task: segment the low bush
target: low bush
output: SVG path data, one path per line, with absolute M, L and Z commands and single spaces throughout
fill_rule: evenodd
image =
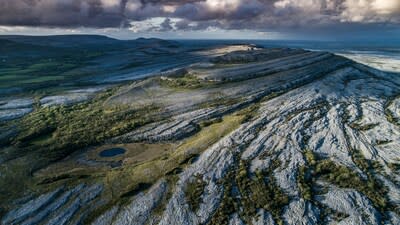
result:
M 312 184 L 311 177 L 309 173 L 308 169 L 306 166 L 302 166 L 300 167 L 299 167 L 297 179 L 298 185 L 300 192 L 301 196 L 306 200 L 307 200 L 311 201 L 313 197 Z
M 289 202 L 289 198 L 280 188 L 276 183 L 275 179 L 272 172 L 276 167 L 272 167 L 266 171 L 257 171 L 253 174 L 247 171 L 247 161 L 241 161 L 238 168 L 230 172 L 224 180 L 224 196 L 219 209 L 211 220 L 211 224 L 228 224 L 229 217 L 233 212 L 238 212 L 240 217 L 248 224 L 251 224 L 252 219 L 256 217 L 258 209 L 264 209 L 272 214 L 273 218 L 278 224 L 282 224 L 281 214 L 284 207 Z M 234 187 L 237 187 L 239 196 L 233 194 Z M 275 163 L 276 166 L 279 163 Z
M 157 111 L 157 107 L 153 106 L 147 106 L 140 109 L 132 109 L 127 106 L 115 107 L 107 107 L 103 105 L 105 99 L 112 95 L 113 92 L 109 91 L 102 94 L 90 102 L 78 104 L 70 107 L 60 106 L 40 108 L 23 118 L 18 124 L 20 131 L 19 135 L 14 138 L 13 142 L 15 146 L 45 153 L 47 158 L 54 160 L 64 157 L 74 151 L 92 145 L 101 143 L 108 139 L 125 133 L 154 120 L 149 112 Z
M 363 180 L 359 175 L 348 168 L 344 166 L 339 165 L 329 160 L 321 160 L 318 164 L 314 175 L 320 178 L 338 186 L 342 188 L 349 188 L 354 189 L 362 193 L 370 199 L 376 208 L 377 208 L 382 212 L 384 212 L 386 207 L 388 207 L 387 192 L 387 188 L 380 183 L 374 176 L 368 176 L 368 180 Z
M 201 175 L 196 175 L 193 179 L 193 180 L 188 183 L 186 187 L 185 192 L 186 199 L 192 211 L 197 211 L 198 207 L 199 207 L 202 200 L 202 195 L 203 195 L 206 184 L 205 180 L 204 182 Z
M 172 88 L 192 89 L 201 88 L 207 85 L 207 81 L 200 79 L 196 76 L 191 74 L 186 74 L 180 77 L 169 77 L 165 79 L 161 79 L 160 81 L 161 85 L 163 85 Z

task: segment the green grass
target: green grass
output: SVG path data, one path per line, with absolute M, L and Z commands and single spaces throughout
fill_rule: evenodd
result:
M 211 96 L 210 95 L 210 100 L 206 102 L 199 105 L 199 108 L 209 108 L 221 106 L 227 106 L 231 105 L 236 104 L 242 101 L 244 99 L 238 98 L 232 98 L 228 96 L 226 96 L 221 93 L 219 95 L 218 93 Z
M 174 177 L 175 175 L 166 175 L 166 171 L 171 171 L 178 166 L 184 168 L 195 160 L 194 157 L 199 155 L 203 151 L 239 126 L 244 116 L 235 114 L 224 116 L 221 120 L 216 120 L 204 127 L 197 133 L 181 142 L 180 146 L 173 145 L 157 157 L 137 162 L 131 162 L 116 169 L 112 169 L 100 167 L 95 169 L 81 165 L 77 166 L 71 162 L 71 166 L 58 167 L 48 170 L 47 166 L 67 156 L 91 146 L 101 145 L 105 141 L 112 137 L 120 135 L 145 124 L 163 118 L 158 118 L 158 107 L 152 105 L 138 109 L 131 108 L 127 106 L 112 107 L 104 105 L 105 100 L 115 92 L 117 88 L 106 91 L 90 101 L 69 107 L 60 106 L 36 108 L 34 112 L 19 120 L 12 123 L 19 128 L 20 132 L 12 141 L 13 150 L 5 163 L 0 164 L 0 172 L 2 176 L 0 180 L 0 186 L 4 187 L 0 192 L 0 199 L 3 203 L 1 207 L 7 208 L 8 204 L 12 204 L 12 200 L 31 193 L 43 193 L 61 184 L 72 186 L 82 182 L 104 183 L 104 191 L 101 198 L 110 205 L 116 204 L 123 199 L 127 199 L 128 194 L 137 189 L 139 184 L 153 184 L 159 179 L 165 177 Z M 40 175 L 33 176 L 34 172 L 42 168 L 46 168 L 45 172 L 40 171 Z
M 52 52 L 51 54 L 40 52 L 32 56 L 19 55 L 11 57 L 3 64 L 0 63 L 0 82 L 1 80 L 0 88 L 10 88 L 15 87 L 33 89 L 51 87 L 54 85 L 58 85 L 57 81 L 71 81 L 78 76 L 80 78 L 86 75 L 90 75 L 78 71 L 77 69 L 82 68 L 90 64 L 91 60 L 102 55 L 92 51 L 68 51 L 64 49 L 59 52 Z
M 0 81 L 3 82 L 16 82 L 16 79 L 25 79 L 31 77 L 28 75 L 21 75 L 13 74 L 9 75 L 7 74 L 5 75 L 1 75 L 0 77 Z M 1 84 L 4 85 L 10 85 L 8 84 Z
M 230 115 L 223 117 L 222 122 L 213 124 L 200 130 L 198 133 L 184 140 L 182 144 L 172 150 L 168 151 L 168 155 L 159 157 L 150 161 L 144 162 L 131 166 L 127 166 L 114 170 L 106 171 L 101 179 L 105 186 L 105 199 L 116 202 L 125 193 L 135 188 L 138 183 L 147 183 L 151 184 L 164 177 L 175 177 L 177 172 L 169 172 L 171 171 L 175 171 L 179 168 L 181 170 L 190 164 L 194 156 L 200 154 L 210 146 L 235 129 L 241 124 L 242 116 Z M 193 199 L 199 200 L 197 196 Z
M 38 76 L 28 79 L 19 81 L 18 84 L 32 84 L 43 83 L 51 81 L 55 81 L 64 80 L 64 76 Z
M 110 108 L 103 105 L 104 100 L 108 98 L 116 90 L 110 90 L 101 94 L 93 100 L 88 102 L 79 104 L 69 107 L 62 106 L 37 108 L 34 112 L 19 120 L 12 122 L 21 131 L 12 139 L 11 143 L 14 149 L 9 155 L 7 161 L 1 164 L 0 171 L 1 176 L 0 183 L 3 191 L 0 192 L 0 200 L 4 202 L 13 199 L 27 191 L 36 189 L 33 184 L 32 173 L 42 168 L 79 150 L 83 150 L 87 147 L 100 144 L 109 138 L 117 136 L 150 122 L 157 118 L 153 113 L 157 113 L 157 107 L 153 106 L 144 107 L 138 110 L 123 106 Z

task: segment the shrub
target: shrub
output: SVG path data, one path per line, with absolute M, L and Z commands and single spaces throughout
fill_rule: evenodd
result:
M 199 207 L 202 200 L 202 196 L 204 192 L 204 189 L 206 185 L 206 184 L 205 180 L 204 182 L 201 175 L 196 175 L 193 180 L 188 183 L 185 190 L 185 195 L 188 203 L 193 212 L 197 211 L 198 207 Z
M 153 106 L 147 106 L 138 110 L 127 107 L 129 106 L 113 107 L 104 107 L 103 102 L 113 93 L 105 92 L 90 102 L 78 104 L 70 107 L 61 106 L 49 107 L 43 107 L 21 119 L 18 125 L 21 131 L 19 135 L 13 139 L 13 143 L 21 148 L 38 151 L 47 154 L 45 156 L 51 160 L 56 160 L 65 156 L 76 150 L 92 145 L 101 143 L 110 138 L 121 135 L 147 123 L 151 122 L 155 119 L 148 113 L 152 111 L 157 111 L 157 107 Z
M 352 171 L 348 168 L 344 166 L 338 165 L 333 162 L 329 160 L 321 160 L 316 167 L 316 172 L 315 176 L 319 177 L 342 188 L 350 188 L 358 190 L 369 198 L 375 206 L 383 212 L 388 205 L 387 194 L 387 188 L 382 185 L 374 176 L 370 175 L 368 176 L 368 180 L 364 181 L 358 174 Z
M 277 167 L 271 166 L 269 170 L 263 171 L 258 170 L 253 174 L 247 171 L 247 161 L 240 161 L 239 167 L 229 172 L 223 181 L 224 187 L 224 193 L 222 201 L 218 210 L 211 220 L 210 224 L 215 225 L 221 225 L 228 224 L 229 220 L 229 216 L 235 212 L 238 212 L 240 217 L 248 224 L 251 224 L 252 218 L 254 218 L 257 214 L 258 209 L 264 209 L 271 213 L 276 223 L 280 224 L 282 223 L 281 214 L 284 207 L 289 202 L 289 198 L 280 188 L 276 183 L 272 171 Z M 240 196 L 234 196 L 232 192 L 234 186 L 238 187 L 237 188 Z M 278 162 L 273 164 L 278 166 Z
M 303 199 L 311 201 L 312 199 L 313 194 L 312 191 L 312 181 L 310 175 L 308 174 L 308 170 L 306 166 L 302 166 L 300 167 L 299 167 L 297 180 L 299 189 L 300 189 L 300 193 Z

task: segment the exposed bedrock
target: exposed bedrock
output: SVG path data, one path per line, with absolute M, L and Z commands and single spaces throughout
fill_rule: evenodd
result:
M 3 121 L 11 120 L 19 118 L 33 111 L 33 103 L 34 103 L 33 99 L 27 98 L 22 98 L 20 99 L 7 99 L 1 100 L 0 98 L 0 122 Z
M 43 224 L 53 225 L 66 224 L 79 224 L 80 221 L 74 221 L 74 217 L 79 217 L 78 212 L 91 205 L 96 197 L 98 197 L 102 190 L 102 185 L 93 185 L 89 186 L 81 184 L 71 189 L 61 188 L 47 194 L 44 194 L 23 204 L 18 209 L 11 211 L 4 216 L 1 221 L 3 225 L 16 224 L 22 224 L 26 225 Z

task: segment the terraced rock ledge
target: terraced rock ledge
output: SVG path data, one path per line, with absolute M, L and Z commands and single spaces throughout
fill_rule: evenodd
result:
M 0 161 L 0 193 L 2 213 L 1 224 L 91 224 L 136 225 L 157 224 L 161 225 L 222 224 L 232 225 L 249 224 L 311 224 L 400 224 L 400 74 L 386 73 L 330 53 L 288 49 L 249 49 L 218 56 L 205 65 L 196 64 L 158 76 L 109 88 L 88 101 L 65 107 L 58 105 L 32 109 L 32 113 L 3 126 L 17 127 L 16 132 L 4 139 Z M 112 147 L 125 148 L 125 154 L 105 159 L 97 156 L 99 151 Z M 105 130 L 93 128 L 101 125 Z

